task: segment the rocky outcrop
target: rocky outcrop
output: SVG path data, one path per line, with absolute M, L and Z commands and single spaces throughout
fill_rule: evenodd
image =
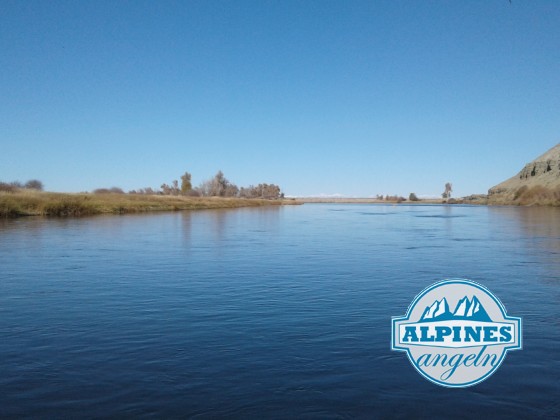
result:
M 495 202 L 506 202 L 518 200 L 522 194 L 529 190 L 550 191 L 557 191 L 560 187 L 560 143 L 545 153 L 526 165 L 517 175 L 491 188 L 488 192 L 489 200 Z

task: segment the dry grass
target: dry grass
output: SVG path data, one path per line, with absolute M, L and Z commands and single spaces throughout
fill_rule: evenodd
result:
M 82 216 L 100 214 L 119 214 L 162 211 L 173 211 L 203 209 L 216 209 L 291 204 L 289 200 L 275 200 L 205 197 L 191 197 L 144 195 L 107 194 L 75 194 L 27 191 L 13 192 L 0 192 L 0 217 L 7 218 L 36 215 L 65 217 L 70 216 Z
M 506 195 L 498 195 L 489 197 L 489 204 L 508 205 L 535 206 L 560 206 L 560 188 L 547 188 L 543 186 L 533 186 L 535 187 L 521 186 L 514 194 Z
M 556 188 L 552 189 L 540 186 L 534 186 L 536 187 L 529 188 L 521 187 L 517 192 L 515 196 L 515 201 L 520 205 L 539 205 L 560 206 L 560 188 Z

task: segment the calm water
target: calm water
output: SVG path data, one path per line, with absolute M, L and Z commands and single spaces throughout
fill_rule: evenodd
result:
M 560 209 L 421 206 L 338 205 L 306 205 L 277 208 L 168 213 L 155 215 L 56 220 L 32 218 L 0 222 L 0 417 L 58 417 L 143 416 L 166 417 L 364 418 L 423 417 L 533 418 L 560 417 Z M 524 317 L 524 350 L 509 353 L 501 367 L 487 381 L 468 389 L 447 389 L 428 382 L 413 369 L 404 353 L 390 351 L 390 318 L 404 314 L 413 297 L 429 284 L 448 277 L 463 277 L 482 282 L 502 300 L 510 315 Z

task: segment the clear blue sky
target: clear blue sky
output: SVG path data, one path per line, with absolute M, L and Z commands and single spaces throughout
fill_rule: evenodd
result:
M 220 169 L 239 186 L 262 182 L 278 183 L 288 195 L 344 194 L 352 197 L 380 194 L 440 194 L 446 181 L 452 181 L 456 195 L 486 192 L 488 188 L 516 173 L 523 165 L 560 141 L 560 1 L 508 0 L 452 1 L 263 1 L 0 1 L 0 181 L 41 179 L 49 191 L 83 191 L 120 185 L 125 190 L 168 183 L 188 169 L 196 186 Z

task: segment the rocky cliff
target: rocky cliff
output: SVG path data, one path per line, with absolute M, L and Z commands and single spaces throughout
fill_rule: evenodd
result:
M 493 202 L 518 202 L 518 204 L 538 204 L 538 202 L 527 202 L 523 198 L 528 199 L 530 195 L 532 200 L 536 195 L 542 199 L 547 198 L 544 203 L 551 204 L 548 199 L 558 199 L 557 195 L 560 195 L 560 143 L 529 163 L 515 176 L 491 188 L 488 192 L 489 200 Z

